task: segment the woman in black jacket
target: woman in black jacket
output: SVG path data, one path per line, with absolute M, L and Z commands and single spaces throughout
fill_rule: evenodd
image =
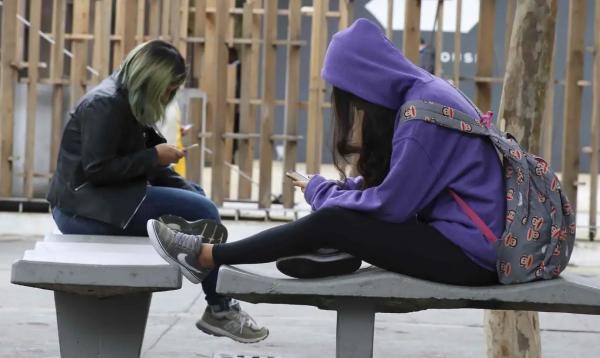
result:
M 156 128 L 156 123 L 163 119 L 166 105 L 173 100 L 178 88 L 184 83 L 186 76 L 185 61 L 176 48 L 166 42 L 155 40 L 140 45 L 129 53 L 118 71 L 84 95 L 71 113 L 63 134 L 56 171 L 52 179 L 47 197 L 57 226 L 65 234 L 112 235 L 146 236 L 146 221 L 166 215 L 174 215 L 190 220 L 208 219 L 220 221 L 217 207 L 206 197 L 202 188 L 185 180 L 170 167 L 184 156 L 183 152 L 168 143 Z M 237 303 L 216 293 L 216 270 L 202 282 L 208 305 L 202 319 L 197 322 L 198 328 L 210 334 L 229 337 L 247 343 L 262 340 L 268 335 L 268 330 L 255 324 Z

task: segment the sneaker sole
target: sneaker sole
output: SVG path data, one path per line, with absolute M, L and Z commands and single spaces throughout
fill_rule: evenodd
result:
M 341 275 L 353 273 L 359 269 L 362 263 L 361 260 L 349 254 L 338 254 L 330 256 L 308 255 L 301 255 L 283 258 L 277 260 L 276 265 L 279 271 L 288 276 L 301 279 L 307 279 Z
M 188 234 L 197 235 L 201 235 L 208 237 L 204 235 L 207 226 L 215 226 L 212 237 L 213 241 L 208 243 L 217 244 L 226 242 L 228 237 L 228 233 L 225 227 L 222 225 L 210 220 L 203 219 L 195 221 L 188 221 L 178 216 L 172 215 L 163 215 L 158 220 L 169 226 L 173 224 L 178 226 L 178 228 L 172 228 L 178 231 Z
M 181 273 L 192 283 L 197 284 L 201 282 L 194 274 L 185 267 L 181 265 L 178 261 L 174 260 L 167 252 L 160 241 L 152 224 L 152 220 L 147 221 L 147 229 L 151 243 L 161 257 L 171 265 L 179 268 Z
M 201 331 L 209 335 L 220 337 L 227 337 L 237 342 L 247 344 L 260 342 L 268 337 L 269 333 L 268 328 L 266 335 L 263 337 L 251 339 L 245 339 L 234 335 L 229 332 L 217 327 L 207 324 L 202 321 L 196 322 L 196 327 Z

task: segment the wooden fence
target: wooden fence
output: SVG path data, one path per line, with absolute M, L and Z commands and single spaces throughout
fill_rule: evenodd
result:
M 287 8 L 278 8 L 278 0 L 51 0 L 5 0 L 0 2 L 2 14 L 0 66 L 0 199 L 13 196 L 15 92 L 17 82 L 27 85 L 26 145 L 23 173 L 16 173 L 23 181 L 23 200 L 34 200 L 33 180 L 48 180 L 53 172 L 66 111 L 62 96 L 69 95 L 69 108 L 86 91 L 115 69 L 128 51 L 141 42 L 157 38 L 172 42 L 186 56 L 192 72 L 186 87 L 199 89 L 207 94 L 206 131 L 202 131 L 201 101 L 192 99 L 189 119 L 194 123 L 194 137 L 207 142 L 207 162 L 201 162 L 199 152 L 189 152 L 191 180 L 200 181 L 200 166 L 211 165 L 211 198 L 219 205 L 228 200 L 251 200 L 254 184 L 258 186 L 258 207 L 267 208 L 272 203 L 273 153 L 275 143 L 284 143 L 283 171 L 295 168 L 299 141 L 306 142 L 306 167 L 308 172 L 319 172 L 323 142 L 323 112 L 331 106 L 324 97 L 325 84 L 319 76 L 330 33 L 346 27 L 352 22 L 354 2 L 350 0 L 314 0 L 310 6 L 302 6 L 307 1 L 289 0 Z M 582 90 L 596 81 L 584 81 L 583 62 L 585 51 L 595 51 L 584 45 L 586 0 L 569 0 L 568 47 L 565 55 L 567 63 L 564 80 L 555 80 L 549 91 L 544 138 L 544 156 L 550 160 L 553 132 L 552 109 L 555 85 L 564 86 L 564 106 L 562 163 L 564 189 L 575 205 L 580 153 L 580 118 Z M 493 85 L 502 82 L 502 77 L 494 77 L 494 42 L 497 0 L 481 0 L 478 33 L 476 76 L 461 76 L 459 61 L 454 61 L 452 73 L 441 73 L 440 55 L 436 56 L 436 73 L 454 81 L 458 86 L 470 80 L 476 87 L 476 103 L 483 109 L 491 109 Z M 52 85 L 51 145 L 45 149 L 36 148 L 35 131 L 39 84 Z M 414 62 L 418 62 L 421 0 L 406 0 L 402 51 Z M 456 29 L 460 29 L 462 0 L 445 1 L 438 0 L 436 53 L 441 54 L 443 13 L 450 7 L 457 7 Z M 594 86 L 593 137 L 590 150 L 592 163 L 597 163 L 599 144 L 597 140 L 600 90 Z M 504 36 L 507 47 L 514 15 L 515 0 L 508 0 Z M 595 228 L 595 208 L 597 165 L 592 165 L 591 225 Z M 48 156 L 50 165 L 48 172 L 33 172 L 35 154 Z M 284 131 L 274 133 L 275 109 L 284 108 Z M 235 64 L 230 65 L 228 49 L 237 48 L 242 74 L 237 78 Z M 310 51 L 309 74 L 301 74 L 301 51 Z M 284 207 L 293 207 L 293 188 L 283 185 Z M 285 97 L 278 99 L 276 91 L 276 76 L 285 76 Z M 461 32 L 457 30 L 454 37 L 454 59 L 461 58 Z M 309 40 L 302 40 L 302 20 L 305 16 L 311 19 Z M 230 180 L 232 175 L 239 175 L 237 197 L 230 198 Z M 286 47 L 285 68 L 277 68 L 277 48 Z M 388 0 L 388 36 L 392 37 L 392 28 L 394 1 Z M 307 77 L 309 85 L 306 101 L 301 101 L 300 80 Z M 253 160 L 259 151 L 259 181 L 253 184 Z M 299 115 L 304 110 L 307 115 L 307 132 L 299 133 Z M 288 23 L 286 36 L 278 37 L 277 24 L 284 17 Z M 234 166 L 232 154 L 234 140 L 239 152 Z M 239 112 L 239 129 L 234 131 L 234 116 Z M 593 77 L 598 78 L 600 71 L 595 70 Z

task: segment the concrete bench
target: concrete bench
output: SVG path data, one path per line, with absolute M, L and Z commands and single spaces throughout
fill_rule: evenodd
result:
M 172 267 L 157 254 L 147 238 L 136 237 L 63 235 L 47 235 L 43 241 L 37 242 L 34 248 L 25 252 L 23 258 L 12 264 L 11 283 L 54 291 L 61 356 L 65 358 L 74 357 L 138 357 L 141 350 L 152 292 L 179 289 L 181 285 L 181 275 L 178 269 Z
M 507 310 L 521 310 L 591 314 L 600 314 L 600 282 L 568 274 L 555 280 L 507 286 L 470 287 L 441 284 L 422 280 L 372 267 L 360 270 L 353 274 L 327 278 L 306 280 L 266 277 L 228 266 L 221 266 L 217 286 L 217 292 L 248 302 L 305 305 L 315 306 L 321 309 L 337 311 L 336 354 L 337 358 L 363 358 L 372 357 L 373 351 L 374 318 L 376 312 L 403 313 L 429 309 L 473 308 Z

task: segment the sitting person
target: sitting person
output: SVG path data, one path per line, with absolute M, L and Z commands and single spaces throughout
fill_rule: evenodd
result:
M 309 253 L 324 247 L 340 250 L 383 269 L 435 282 L 470 286 L 489 285 L 498 283 L 495 247 L 469 218 L 451 194 L 450 189 L 461 197 L 483 220 L 498 238 L 504 229 L 505 196 L 502 167 L 492 143 L 485 137 L 470 135 L 419 120 L 401 121 L 400 107 L 409 100 L 427 100 L 454 108 L 474 118 L 479 118 L 478 110 L 461 93 L 444 80 L 436 77 L 411 63 L 393 45 L 378 26 L 368 20 L 360 19 L 348 28 L 334 35 L 326 53 L 321 76 L 334 87 L 332 92 L 334 157 L 339 169 L 350 154 L 358 154 L 358 177 L 346 177 L 341 169 L 342 180 L 329 180 L 317 174 L 308 181 L 296 181 L 315 212 L 294 222 L 278 226 L 232 243 L 211 243 L 202 236 L 185 234 L 171 229 L 158 221 L 150 220 L 147 226 L 149 235 L 156 250 L 168 261 L 181 267 L 186 276 L 200 279 L 219 265 L 263 263 L 294 255 Z M 354 143 L 352 129 L 362 113 L 362 134 L 360 143 Z
M 53 218 L 63 234 L 146 236 L 146 221 L 170 214 L 189 220 L 209 219 L 219 222 L 219 214 L 215 205 L 208 199 L 200 186 L 186 181 L 170 167 L 184 157 L 184 153 L 166 141 L 155 126 L 164 117 L 165 109 L 186 79 L 185 61 L 176 48 L 164 41 L 151 41 L 140 45 L 129 53 L 118 71 L 107 78 L 83 96 L 71 113 L 63 134 L 56 171 L 52 179 L 47 198 L 51 205 Z M 212 270 L 202 281 L 208 305 L 203 316 L 197 323 L 198 328 L 209 334 L 228 337 L 243 342 L 256 342 L 268 337 L 268 329 L 257 327 L 235 301 L 216 293 L 217 270 Z

